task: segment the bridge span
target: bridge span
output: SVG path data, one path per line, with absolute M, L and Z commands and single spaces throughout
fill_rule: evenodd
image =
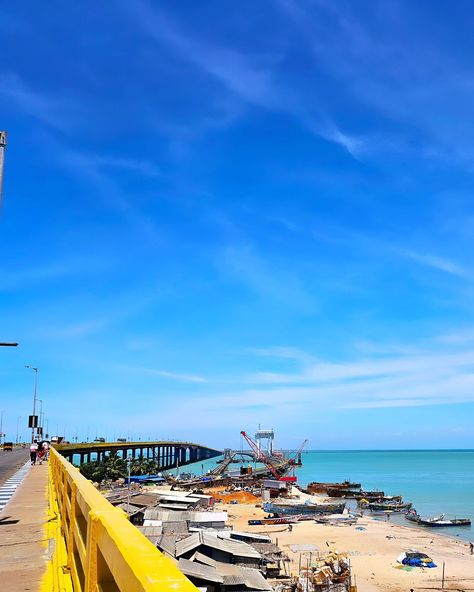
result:
M 103 460 L 108 456 L 115 453 L 125 459 L 129 457 L 136 459 L 154 459 L 158 464 L 158 470 L 162 471 L 171 469 L 179 465 L 180 467 L 199 462 L 221 455 L 222 451 L 191 442 L 175 441 L 157 441 L 147 442 L 140 441 L 136 442 L 107 442 L 71 443 L 55 445 L 56 450 L 71 463 L 75 460 L 79 460 L 80 464 L 94 460 Z

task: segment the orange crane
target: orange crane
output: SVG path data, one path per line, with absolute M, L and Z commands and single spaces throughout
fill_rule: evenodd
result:
M 256 461 L 261 462 L 267 467 L 272 474 L 276 480 L 280 481 L 289 482 L 296 482 L 297 480 L 296 476 L 283 476 L 279 473 L 277 468 L 272 462 L 270 458 L 260 450 L 257 444 L 245 431 L 241 431 L 241 434 L 245 439 L 254 453 Z

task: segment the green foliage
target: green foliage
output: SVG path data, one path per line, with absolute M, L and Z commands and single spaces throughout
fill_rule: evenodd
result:
M 80 465 L 80 472 L 89 480 L 100 483 L 105 480 L 110 480 L 114 481 L 120 478 L 125 478 L 127 475 L 127 463 L 115 453 L 108 456 L 104 462 L 94 461 Z
M 120 478 L 126 478 L 128 475 L 127 461 L 115 454 L 108 455 L 104 461 L 94 461 L 87 463 L 83 463 L 80 467 L 81 473 L 88 479 L 95 482 L 101 483 L 106 480 L 110 480 L 114 481 Z M 156 474 L 160 471 L 158 462 L 150 459 L 142 458 L 137 458 L 132 461 L 130 469 L 131 476 L 136 476 L 150 474 Z

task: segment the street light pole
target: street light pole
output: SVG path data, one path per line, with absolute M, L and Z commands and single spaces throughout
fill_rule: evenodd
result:
M 37 402 L 40 402 L 40 412 L 38 418 L 38 422 L 37 435 L 38 437 L 38 428 L 40 428 L 41 430 L 41 434 L 42 436 L 42 416 L 43 400 L 41 399 L 37 399 Z
M 1 410 L 0 413 L 0 444 L 2 443 L 3 435 L 3 418 L 4 410 Z
M 35 372 L 34 392 L 33 403 L 33 411 L 32 426 L 31 443 L 34 443 L 35 435 L 35 426 L 34 428 L 35 423 L 36 401 L 37 390 L 38 368 L 28 365 L 24 367 L 31 369 Z
M 0 131 L 0 208 L 2 204 L 2 196 L 3 178 L 4 162 L 4 158 L 7 141 L 7 131 Z
M 0 346 L 11 347 L 17 347 L 18 345 L 18 343 L 16 342 L 0 342 Z
M 17 422 L 16 439 L 16 444 L 20 443 L 19 442 L 19 423 L 22 416 L 18 416 L 17 418 Z

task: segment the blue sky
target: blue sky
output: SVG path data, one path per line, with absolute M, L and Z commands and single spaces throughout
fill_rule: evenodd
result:
M 307 436 L 311 448 L 471 447 L 474 400 L 474 297 L 473 239 L 474 109 L 472 12 L 470 3 L 413 2 L 269 1 L 231 3 L 218 1 L 115 1 L 101 3 L 0 4 L 0 128 L 9 131 L 0 233 L 0 338 L 20 342 L 20 348 L 0 351 L 0 395 L 7 437 L 15 433 L 17 417 L 30 413 L 33 376 L 23 365 L 39 366 L 39 389 L 51 430 L 79 437 L 114 436 L 191 438 L 215 446 L 238 446 L 240 429 L 252 432 L 258 424 L 275 428 L 281 446 L 295 446 Z

